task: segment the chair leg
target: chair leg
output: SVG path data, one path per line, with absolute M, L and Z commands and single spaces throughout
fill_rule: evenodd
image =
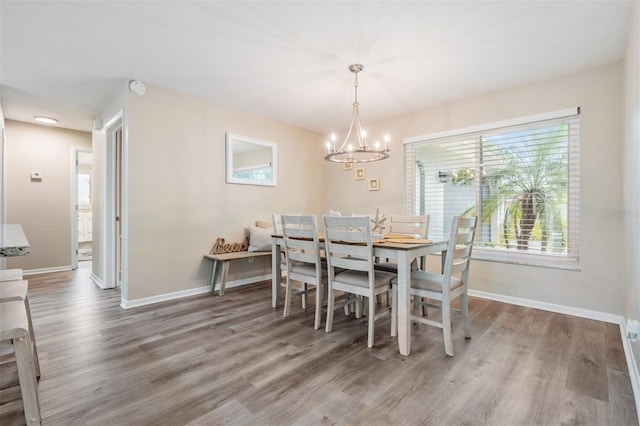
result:
M 398 308 L 397 303 L 398 305 L 397 296 L 397 285 L 394 285 L 392 289 L 391 298 L 391 336 L 393 337 L 397 336 L 397 312 Z
M 452 335 L 451 318 L 451 313 L 450 304 L 447 300 L 447 304 L 443 300 L 442 305 L 442 320 L 443 334 L 445 349 L 445 353 L 449 356 L 454 356 Z
M 289 277 L 290 276 L 287 276 L 286 281 L 285 300 L 283 317 L 289 317 L 290 313 L 291 304 L 292 292 L 292 283 Z
M 322 303 L 323 291 L 323 286 L 320 282 L 316 285 L 315 306 L 315 316 L 314 329 L 319 329 L 321 324 Z
M 35 333 L 32 321 L 29 298 L 27 293 L 25 300 L 25 306 L 27 317 L 30 334 L 31 343 L 33 347 L 33 358 L 34 360 L 36 377 L 39 378 L 41 377 L 39 360 L 36 343 L 35 337 Z
M 335 300 L 335 296 L 334 291 L 331 285 L 329 285 L 328 288 L 327 314 L 325 332 L 332 332 L 333 315 Z
M 422 305 L 422 314 L 423 316 L 427 316 L 428 318 L 428 307 L 426 305 Z M 427 301 L 425 299 L 421 299 L 425 302 Z
M 41 425 L 40 409 L 35 372 L 35 366 L 32 358 L 33 354 L 28 335 L 13 340 L 13 344 L 14 348 L 22 397 L 25 416 L 27 424 Z
M 361 318 L 362 306 L 362 297 L 360 296 L 355 296 L 355 316 L 357 319 Z
M 470 331 L 469 324 L 468 301 L 468 296 L 466 292 L 461 295 L 461 309 L 463 318 L 463 322 L 464 336 L 469 339 L 472 337 Z
M 369 309 L 368 316 L 369 314 L 368 323 L 368 348 L 372 348 L 374 344 L 375 320 L 376 301 L 374 297 L 368 297 L 369 303 Z
M 305 310 L 306 310 L 307 306 L 306 301 L 307 287 L 307 283 L 303 282 L 301 283 L 302 301 L 302 309 Z

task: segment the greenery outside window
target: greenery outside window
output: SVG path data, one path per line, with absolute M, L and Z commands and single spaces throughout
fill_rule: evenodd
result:
M 430 214 L 429 238 L 433 239 L 446 238 L 453 215 L 478 216 L 478 226 L 474 247 L 474 258 L 542 266 L 579 269 L 579 115 L 577 107 L 545 114 L 433 135 L 418 137 L 405 141 L 405 151 L 407 183 L 407 209 L 410 214 Z

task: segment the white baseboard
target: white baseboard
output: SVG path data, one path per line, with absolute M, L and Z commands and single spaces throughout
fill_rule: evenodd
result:
M 608 313 L 572 307 L 545 302 L 497 294 L 469 289 L 468 294 L 475 297 L 502 302 L 520 306 L 528 307 L 547 311 L 559 313 L 611 323 L 619 325 L 623 318 L 622 316 Z
M 231 288 L 263 281 L 269 280 L 273 279 L 271 274 L 265 274 L 265 275 L 253 277 L 230 281 L 225 284 L 225 289 Z M 216 286 L 216 290 L 219 289 L 219 286 Z
M 128 309 L 177 299 L 211 292 L 211 287 L 208 285 L 199 287 L 176 292 L 169 293 L 133 300 L 128 300 L 122 299 L 120 306 L 124 309 Z M 271 274 L 265 274 L 265 275 L 230 281 L 226 283 L 225 288 L 226 289 L 263 281 L 271 279 Z M 217 286 L 216 290 L 220 288 Z
M 124 309 L 128 309 L 168 301 L 210 292 L 210 286 L 204 286 L 185 290 L 143 298 L 131 300 L 122 299 L 120 306 Z
M 105 285 L 104 281 L 92 273 L 90 276 L 91 281 L 93 281 L 96 285 L 102 289 L 105 289 Z
M 26 270 L 23 271 L 23 275 L 30 275 L 46 273 L 57 272 L 61 272 L 68 271 L 72 270 L 71 264 L 66 266 L 62 266 L 46 268 L 42 268 Z
M 628 370 L 633 392 L 636 407 L 636 411 L 638 418 L 638 422 L 640 425 L 640 375 L 639 366 L 636 364 L 632 346 L 629 342 L 629 340 L 626 336 L 626 324 L 623 318 L 620 323 L 620 328 L 625 356 L 627 362 Z

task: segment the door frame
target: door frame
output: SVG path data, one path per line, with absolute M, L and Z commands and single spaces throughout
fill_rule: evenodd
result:
M 116 266 L 117 262 L 116 255 L 117 244 L 116 221 L 116 148 L 115 144 L 117 131 L 121 131 L 121 209 L 120 222 L 122 238 L 121 265 L 122 276 L 121 281 L 121 302 L 127 299 L 127 279 L 128 273 L 127 256 L 128 252 L 127 201 L 127 142 L 126 129 L 123 110 L 119 110 L 104 126 L 105 135 L 104 156 L 105 160 L 104 175 L 105 188 L 102 212 L 104 235 L 103 243 L 105 266 L 104 273 L 105 279 L 103 288 L 117 288 Z
M 78 207 L 77 203 L 78 199 L 78 191 L 77 178 L 79 166 L 78 163 L 78 155 L 80 152 L 91 153 L 93 152 L 91 148 L 73 146 L 71 149 L 72 165 L 71 188 L 71 242 L 72 240 L 71 249 L 71 269 L 77 269 L 78 265 L 78 255 L 77 251 L 78 247 Z M 93 198 L 92 199 L 92 210 L 94 205 Z M 93 184 L 93 177 L 92 179 L 92 186 Z

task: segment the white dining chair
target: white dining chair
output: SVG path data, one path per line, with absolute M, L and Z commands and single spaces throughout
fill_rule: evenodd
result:
M 433 307 L 440 308 L 442 313 L 441 321 L 435 321 L 420 315 L 410 314 L 413 321 L 432 325 L 443 329 L 445 353 L 450 356 L 454 356 L 451 320 L 451 311 L 461 313 L 463 318 L 464 337 L 470 338 L 468 303 L 468 278 L 470 261 L 477 222 L 477 217 L 466 218 L 455 216 L 452 221 L 443 273 L 436 273 L 419 270 L 411 272 L 411 280 L 409 294 L 415 298 L 439 301 L 440 305 L 421 301 L 418 303 Z M 397 313 L 398 309 L 397 292 L 397 279 L 393 279 L 392 308 L 392 335 L 397 335 Z M 451 308 L 451 302 L 460 297 L 460 309 Z
M 389 234 L 400 236 L 405 236 L 409 238 L 428 238 L 429 215 L 390 215 L 389 222 Z M 390 259 L 376 262 L 375 269 L 397 273 L 397 263 Z M 426 265 L 426 256 L 421 259 L 420 266 L 416 260 L 412 264 L 412 270 L 425 269 Z
M 391 280 L 397 275 L 386 271 L 375 271 L 374 266 L 374 260 L 370 221 L 368 217 L 344 217 L 324 216 L 325 250 L 328 269 L 328 300 L 327 315 L 325 331 L 331 333 L 333 324 L 333 317 L 335 306 L 335 292 L 339 291 L 357 296 L 368 298 L 368 340 L 367 345 L 370 349 L 374 343 L 374 326 L 377 319 L 389 313 L 389 308 L 385 307 L 382 311 L 376 313 L 376 296 L 391 290 Z M 357 315 L 360 310 L 357 303 L 356 310 Z
M 281 222 L 286 258 L 286 288 L 284 310 L 283 317 L 290 317 L 292 293 L 294 288 L 293 281 L 301 282 L 301 286 L 296 289 L 306 301 L 306 295 L 311 289 L 306 285 L 314 285 L 315 295 L 315 315 L 314 328 L 319 330 L 321 323 L 321 317 L 323 297 L 323 289 L 327 282 L 327 269 L 322 261 L 316 215 L 281 215 Z M 303 309 L 306 309 L 306 303 L 303 303 Z
M 277 213 L 272 213 L 272 227 L 274 235 L 283 235 L 282 226 L 282 218 L 283 214 Z M 281 287 L 284 287 L 286 290 L 286 276 L 287 272 L 286 257 L 286 252 L 283 247 L 281 252 L 280 263 L 280 267 L 282 272 L 281 281 Z M 304 283 L 300 283 L 300 288 L 296 288 L 297 291 L 302 291 L 302 308 L 306 310 L 306 292 L 304 292 L 305 288 L 301 288 L 306 286 Z M 293 216 L 300 216 L 300 214 L 286 214 Z

